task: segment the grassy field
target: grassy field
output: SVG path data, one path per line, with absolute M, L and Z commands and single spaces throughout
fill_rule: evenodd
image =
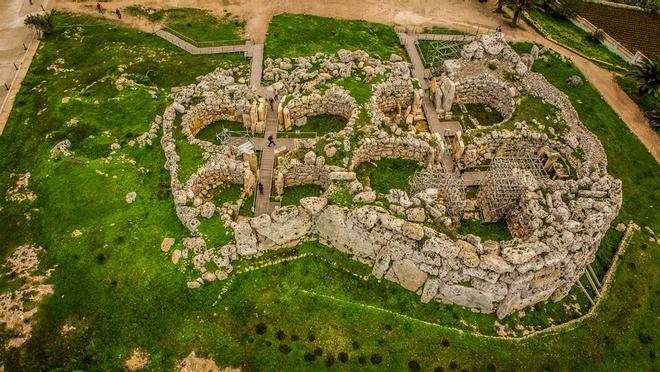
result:
M 383 159 L 373 162 L 363 162 L 355 170 L 357 177 L 372 188 L 376 192 L 387 194 L 390 189 L 399 189 L 408 191 L 412 177 L 416 172 L 422 169 L 422 166 L 416 161 L 404 159 Z
M 225 120 L 222 120 L 212 123 L 201 130 L 197 134 L 197 138 L 214 143 L 218 143 L 217 135 L 225 129 L 228 131 L 241 132 L 245 132 L 246 130 L 245 126 L 239 122 Z M 233 136 L 238 136 L 240 133 L 229 133 Z
M 245 31 L 245 22 L 238 17 L 225 12 L 223 18 L 217 18 L 205 10 L 190 8 L 156 9 L 145 8 L 138 5 L 125 8 L 125 12 L 132 15 L 142 17 L 152 22 L 163 25 L 175 33 L 183 36 L 183 38 L 200 47 L 235 44 L 242 44 Z
M 535 21 L 555 40 L 564 45 L 574 49 L 587 56 L 622 68 L 627 69 L 628 65 L 622 58 L 611 52 L 602 44 L 591 41 L 588 37 L 588 33 L 576 26 L 567 19 L 560 15 L 549 10 L 542 11 L 537 9 L 530 9 L 528 13 L 531 18 Z M 611 69 L 613 67 L 606 64 L 601 64 L 603 67 Z
M 195 276 L 187 265 L 174 266 L 158 247 L 165 236 L 177 239 L 174 249 L 181 248 L 181 240 L 188 235 L 176 217 L 169 191 L 169 174 L 163 169 L 164 157 L 159 146 L 141 148 L 124 146 L 109 158 L 111 142 L 123 144 L 148 129 L 153 116 L 162 113 L 170 86 L 193 83 L 195 77 L 223 65 L 244 65 L 243 55 L 190 56 L 153 36 L 84 17 L 96 26 L 81 30 L 79 36 L 59 32 L 45 38 L 20 91 L 8 125 L 0 139 L 0 190 L 6 190 L 16 182 L 10 173 L 32 172 L 29 188 L 39 196 L 34 202 L 13 203 L 0 199 L 2 211 L 0 258 L 4 259 L 19 244 L 34 243 L 44 247 L 43 268 L 56 267 L 50 280 L 56 291 L 42 302 L 32 337 L 21 350 L 2 349 L 0 361 L 5 370 L 118 370 L 136 346 L 149 353 L 151 370 L 171 370 L 175 362 L 196 349 L 197 354 L 214 358 L 221 367 L 232 365 L 248 370 L 320 370 L 329 365 L 336 370 L 405 370 L 418 365 L 423 370 L 655 370 L 660 329 L 657 316 L 660 257 L 646 230 L 636 233 L 619 266 L 609 296 L 603 300 L 598 314 L 570 331 L 517 341 L 485 338 L 474 334 L 496 335 L 495 316 L 441 303 L 421 304 L 418 296 L 392 283 L 369 276 L 370 269 L 335 250 L 313 242 L 237 263 L 232 279 L 189 291 L 184 282 Z M 589 83 L 574 89 L 565 84 L 566 77 L 581 74 L 572 66 L 552 57 L 548 63 L 538 61 L 534 68 L 569 95 L 584 123 L 602 139 L 610 161 L 609 171 L 623 180 L 624 204 L 618 222 L 632 220 L 659 230 L 657 181 L 660 174 L 659 166 Z M 578 302 L 585 309 L 586 300 L 576 291 L 560 303 L 538 304 L 524 316 L 514 315 L 499 322 L 515 327 L 539 328 L 574 317 L 564 307 Z M 595 265 L 599 273 L 608 264 L 621 234 L 613 230 L 604 239 Z M 128 74 L 149 76 L 148 86 L 118 90 L 114 86 L 121 64 Z M 74 156 L 50 161 L 49 148 L 65 137 L 71 139 Z M 289 257 L 292 261 L 244 273 L 240 273 L 270 259 Z M 240 192 L 233 186 L 216 195 L 216 201 L 229 200 Z M 128 191 L 137 191 L 137 200 L 128 206 L 123 198 Z M 1 276 L 0 290 L 7 291 L 14 279 Z M 225 238 L 218 226 L 208 229 L 220 243 Z M 73 71 L 53 73 L 53 64 Z M 74 326 L 76 330 L 61 334 L 64 325 Z M 70 232 L 78 228 L 83 234 L 75 239 Z M 0 342 L 10 336 L 2 329 Z
M 334 55 L 339 49 L 356 50 L 363 50 L 371 55 L 386 59 L 392 54 L 397 54 L 405 58 L 405 52 L 400 46 L 397 36 L 392 27 L 360 20 L 348 21 L 322 17 L 284 13 L 274 16 L 270 23 L 265 45 L 265 56 L 271 58 L 308 56 L 320 52 Z
M 320 196 L 323 192 L 323 188 L 317 185 L 313 185 L 302 185 L 289 187 L 285 188 L 282 196 L 281 203 L 282 206 L 289 205 L 295 205 L 299 204 L 300 199 L 305 197 L 316 196 Z

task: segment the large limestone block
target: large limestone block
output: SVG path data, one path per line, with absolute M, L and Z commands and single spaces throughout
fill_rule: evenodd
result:
M 424 230 L 422 226 L 416 223 L 412 223 L 404 220 L 401 231 L 404 237 L 417 241 L 421 240 L 424 236 Z
M 481 256 L 481 261 L 480 266 L 482 269 L 492 271 L 496 273 L 501 274 L 507 272 L 512 272 L 514 268 L 498 255 L 494 254 L 487 254 Z
M 308 212 L 313 215 L 318 214 L 327 204 L 327 199 L 322 197 L 306 197 L 300 199 L 300 205 Z
M 357 226 L 347 227 L 347 216 L 343 209 L 335 205 L 329 205 L 320 212 L 316 221 L 316 228 L 320 237 L 328 241 L 333 246 L 341 251 L 354 254 L 361 257 L 366 257 L 374 259 L 382 246 L 375 242 L 373 238 L 368 231 Z
M 520 265 L 525 263 L 529 261 L 537 255 L 530 245 L 521 243 L 516 245 L 508 245 L 502 248 L 502 258 L 508 262 L 514 265 Z
M 461 240 L 457 240 L 455 244 L 459 247 L 458 257 L 465 266 L 472 268 L 479 266 L 480 261 L 477 252 L 476 247 L 469 243 L 465 241 Z
M 414 292 L 418 290 L 425 282 L 428 276 L 425 272 L 421 271 L 414 262 L 408 259 L 397 261 L 392 266 L 397 278 L 402 286 L 407 289 Z
M 253 255 L 257 253 L 257 238 L 250 225 L 247 221 L 240 221 L 234 228 L 234 232 L 238 254 L 244 257 Z
M 451 240 L 447 238 L 437 237 L 432 237 L 425 241 L 422 251 L 424 253 L 429 253 L 438 255 L 445 259 L 453 258 L 457 256 L 459 252 L 460 248 Z
M 422 292 L 421 299 L 420 299 L 422 303 L 427 303 L 431 301 L 437 295 L 440 284 L 438 280 L 434 279 L 428 279 L 425 284 Z
M 506 316 L 518 310 L 520 310 L 528 306 L 542 301 L 546 301 L 552 294 L 556 288 L 551 288 L 544 291 L 541 291 L 530 296 L 522 298 L 520 292 L 512 293 L 507 296 L 499 305 L 497 311 L 497 315 L 499 319 L 503 319 Z
M 460 285 L 442 285 L 439 290 L 439 295 L 445 302 L 454 303 L 462 306 L 479 309 L 484 312 L 489 313 L 494 310 L 494 296 L 490 293 L 473 288 L 467 287 Z

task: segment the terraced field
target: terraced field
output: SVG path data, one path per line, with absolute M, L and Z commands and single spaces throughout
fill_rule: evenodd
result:
M 660 16 L 648 13 L 627 9 L 617 8 L 591 3 L 585 3 L 580 15 L 588 20 L 596 26 L 602 29 L 622 44 L 632 52 L 640 51 L 649 57 L 660 56 L 660 42 L 658 42 L 657 34 L 660 29 Z

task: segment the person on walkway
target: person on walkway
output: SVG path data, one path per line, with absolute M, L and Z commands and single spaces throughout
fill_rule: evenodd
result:
M 502 31 L 502 27 L 501 25 L 496 28 L 496 32 L 501 33 Z
M 258 184 L 258 189 L 260 194 L 263 194 L 264 192 L 264 187 L 262 183 L 260 181 Z
M 97 2 L 96 7 L 99 13 L 101 14 L 103 13 L 103 9 L 100 3 L 101 2 Z
M 268 141 L 268 146 L 266 147 L 270 147 L 272 144 L 272 146 L 276 146 L 276 143 L 274 141 L 274 137 L 271 135 L 270 135 L 267 137 Z
M 270 109 L 273 110 L 274 110 L 274 100 L 271 96 L 268 100 L 269 101 Z
M 119 9 L 120 8 L 116 8 L 116 11 L 115 12 L 119 20 L 120 19 L 122 18 L 121 13 Z

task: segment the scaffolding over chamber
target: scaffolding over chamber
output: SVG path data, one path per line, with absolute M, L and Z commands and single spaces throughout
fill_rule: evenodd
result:
M 439 192 L 437 199 L 446 207 L 446 211 L 449 216 L 457 218 L 461 217 L 466 204 L 466 194 L 463 180 L 458 173 L 450 172 L 446 172 L 436 169 L 424 169 L 424 170 L 416 172 L 413 178 L 410 190 L 412 196 L 422 191 L 429 189 L 435 189 Z
M 497 157 L 492 159 L 487 175 L 479 190 L 478 201 L 484 222 L 495 222 L 507 217 L 512 209 L 516 207 L 521 196 L 526 188 L 523 178 L 525 174 L 530 175 L 534 178 L 540 181 L 546 180 L 548 176 L 539 160 L 529 156 L 524 157 Z

